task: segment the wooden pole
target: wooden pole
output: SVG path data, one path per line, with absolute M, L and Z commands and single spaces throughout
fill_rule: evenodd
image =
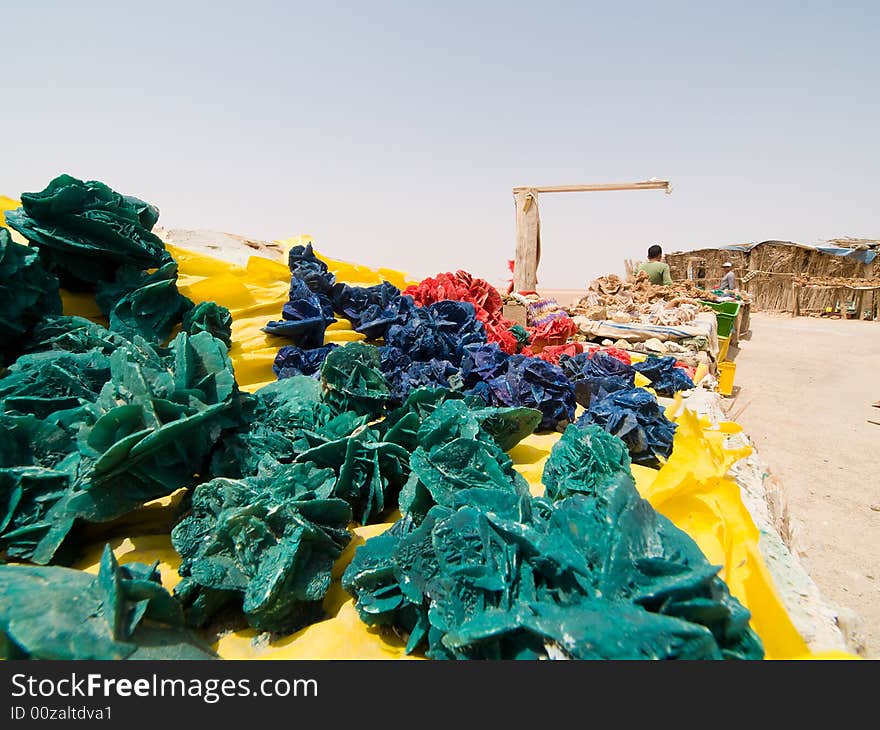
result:
M 516 212 L 516 231 L 517 235 L 513 276 L 513 291 L 535 291 L 537 287 L 537 269 L 540 257 L 540 226 L 538 204 L 538 194 L 535 189 L 521 188 L 514 192 Z

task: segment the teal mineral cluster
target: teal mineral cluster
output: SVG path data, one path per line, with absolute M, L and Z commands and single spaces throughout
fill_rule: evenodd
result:
M 371 539 L 359 549 L 343 577 L 343 586 L 356 597 L 358 614 L 369 625 L 390 626 L 408 636 L 408 651 L 424 649 L 428 657 L 439 659 L 756 659 L 764 656 L 760 640 L 748 626 L 749 612 L 733 597 L 692 540 L 638 496 L 623 443 L 596 426 L 568 427 L 544 467 L 548 496 L 532 499 L 498 456 L 487 449 L 468 447 L 465 471 L 472 479 L 435 480 L 436 468 L 412 466 L 424 489 L 414 490 L 423 495 L 387 533 Z M 427 456 L 460 444 L 461 428 L 445 432 L 442 442 L 426 438 Z M 429 422 L 442 412 L 439 408 L 426 422 L 426 434 L 439 435 Z M 476 469 L 471 455 L 480 452 Z M 487 443 L 477 435 L 470 443 Z M 582 465 L 578 456 L 591 455 Z
M 177 265 L 151 230 L 159 211 L 139 199 L 118 194 L 102 183 L 81 181 L 62 174 L 42 192 L 22 194 L 22 208 L 6 214 L 8 224 L 30 239 L 27 247 L 11 241 L 7 230 L 0 228 L 0 326 L 8 336 L 3 356 L 16 355 L 0 378 L 0 420 L 9 436 L 0 447 L 0 549 L 8 558 L 38 563 L 69 562 L 75 551 L 75 540 L 64 544 L 78 523 L 111 521 L 150 501 L 204 480 L 212 451 L 223 430 L 239 424 L 240 397 L 228 355 L 230 319 L 224 307 L 204 306 L 196 313 L 191 302 L 177 290 Z M 61 315 L 60 283 L 92 292 L 110 328 L 82 318 Z
M 60 314 L 62 310 L 57 278 L 46 270 L 41 261 L 37 250 L 13 241 L 7 229 L 0 227 L 0 367 L 14 361 L 21 351 L 36 324 L 46 315 Z
M 105 546 L 98 575 L 62 567 L 0 566 L 0 659 L 101 660 L 137 659 L 216 659 L 216 655 L 209 646 L 186 628 L 181 606 L 162 586 L 157 566 L 132 563 L 119 566 L 109 546 Z
M 371 396 L 382 389 L 373 386 L 367 346 L 352 343 L 331 354 L 323 368 L 321 382 L 307 376 L 295 376 L 267 385 L 244 399 L 241 428 L 227 431 L 211 465 L 216 478 L 194 488 L 191 512 L 172 530 L 173 545 L 183 559 L 180 572 L 184 579 L 175 591 L 193 625 L 203 626 L 228 609 L 242 613 L 250 627 L 277 633 L 294 631 L 320 618 L 333 564 L 351 537 L 345 528 L 352 519 L 363 524 L 382 520 L 392 508 L 416 499 L 425 511 L 434 501 L 430 489 L 444 489 L 445 480 L 437 469 L 458 470 L 462 496 L 477 488 L 478 471 L 491 462 L 500 464 L 487 479 L 516 479 L 515 496 L 526 494 L 528 487 L 498 443 L 512 446 L 533 431 L 542 416 L 537 410 L 484 408 L 480 399 L 469 399 L 442 389 L 414 391 L 402 407 L 373 423 L 385 401 Z M 356 399 L 354 410 L 341 410 L 340 397 Z M 462 437 L 444 452 L 434 453 L 455 435 Z
M 368 423 L 369 416 L 355 411 L 342 411 L 327 402 L 321 383 L 307 376 L 295 376 L 265 386 L 244 400 L 244 423 L 240 429 L 228 432 L 213 459 L 212 470 L 217 476 L 244 477 L 272 474 L 296 464 L 310 464 L 323 469 L 331 469 L 335 477 L 333 495 L 345 500 L 352 508 L 355 520 L 362 523 L 374 522 L 396 505 L 396 496 L 408 476 L 409 453 L 402 445 L 384 437 L 381 431 Z
M 5 498 L 0 505 L 0 547 L 11 557 L 43 564 L 52 562 L 76 521 L 106 522 L 129 512 L 150 500 L 196 484 L 207 468 L 210 453 L 223 430 L 238 423 L 238 390 L 224 344 L 205 332 L 190 337 L 182 332 L 165 348 L 155 348 L 137 336 L 132 341 L 120 340 L 111 348 L 102 343 L 114 341 L 114 335 L 96 325 L 78 328 L 82 338 L 66 341 L 72 349 L 39 351 L 22 356 L 0 381 L 0 420 L 13 436 L 0 449 L 0 480 Z
M 352 537 L 346 529 L 353 515 L 347 502 L 332 496 L 336 479 L 332 470 L 298 463 L 271 476 L 252 477 L 239 480 L 220 478 L 199 485 L 193 493 L 191 513 L 172 530 L 173 545 L 183 558 L 179 573 L 184 577 L 174 593 L 186 607 L 191 624 L 205 626 L 220 610 L 230 606 L 243 613 L 249 625 L 258 629 L 276 632 L 292 632 L 322 618 L 322 601 L 330 586 L 332 566 Z
M 112 282 L 120 270 L 145 270 L 161 267 L 172 260 L 161 239 L 151 232 L 160 215 L 157 208 L 135 197 L 121 195 L 101 182 L 79 180 L 69 175 L 59 175 L 43 191 L 21 194 L 22 208 L 5 213 L 7 225 L 20 233 L 37 249 L 46 268 L 59 275 L 62 286 L 74 290 L 92 290 L 96 284 Z

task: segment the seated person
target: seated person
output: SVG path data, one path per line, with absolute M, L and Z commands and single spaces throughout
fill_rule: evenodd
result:
M 662 261 L 662 248 L 656 244 L 649 247 L 647 253 L 648 257 L 648 261 L 642 263 L 637 267 L 637 271 L 646 271 L 650 283 L 658 285 L 672 285 L 672 280 L 669 265 Z

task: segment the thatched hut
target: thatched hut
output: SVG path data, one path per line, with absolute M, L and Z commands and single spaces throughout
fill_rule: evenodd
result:
M 716 287 L 724 274 L 723 263 L 729 260 L 733 265 L 733 270 L 739 282 L 748 270 L 748 251 L 730 247 L 714 247 L 682 252 L 677 252 L 665 255 L 664 260 L 670 265 L 670 274 L 674 280 L 692 280 L 699 286 L 710 290 Z
M 866 260 L 866 264 L 865 276 L 868 278 L 880 278 L 880 244 L 880 240 L 859 238 L 846 237 L 844 238 L 833 238 L 826 241 L 826 245 L 855 250 L 869 252 L 863 256 Z
M 799 287 L 806 277 L 819 281 L 824 279 L 847 280 L 858 286 L 858 281 L 872 276 L 878 252 L 877 242 L 849 239 L 837 239 L 825 245 L 811 246 L 793 242 L 772 240 L 755 243 L 738 244 L 667 254 L 665 259 L 669 264 L 673 279 L 690 279 L 707 289 L 715 288 L 723 275 L 722 265 L 726 260 L 732 262 L 739 288 L 750 293 L 754 309 L 795 312 L 797 302 L 801 311 L 820 311 L 830 307 L 835 310 L 847 307 L 854 308 L 856 298 L 843 302 L 845 287 Z

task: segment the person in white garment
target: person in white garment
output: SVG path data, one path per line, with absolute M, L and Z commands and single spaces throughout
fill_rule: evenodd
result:
M 736 290 L 736 284 L 735 277 L 733 270 L 732 263 L 728 261 L 723 264 L 722 266 L 725 272 L 719 284 L 719 289 L 726 290 Z

